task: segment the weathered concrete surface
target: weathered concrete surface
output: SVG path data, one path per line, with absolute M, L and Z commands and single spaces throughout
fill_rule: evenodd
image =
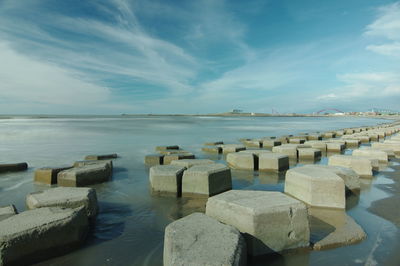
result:
M 164 155 L 162 154 L 150 154 L 145 156 L 145 164 L 149 166 L 159 165 L 163 165 L 163 161 Z
M 386 143 L 374 142 L 376 143 L 372 143 L 371 146 L 374 149 L 392 149 L 396 156 L 400 156 L 400 144 L 396 144 Z
M 230 225 L 225 225 L 201 213 L 193 213 L 170 224 L 165 228 L 163 261 L 164 266 L 211 265 L 219 266 L 220 265 L 233 265 L 242 266 L 246 265 L 247 259 L 246 243 L 238 230 Z
M 184 167 L 189 168 L 196 165 L 212 164 L 216 162 L 213 161 L 208 159 L 183 159 L 181 160 L 177 160 L 171 161 L 170 165 L 175 165 Z
M 359 149 L 353 150 L 352 154 L 353 156 L 357 156 L 371 158 L 377 159 L 382 163 L 388 163 L 388 155 L 386 152 L 378 150 L 370 149 L 364 148 L 366 149 Z
M 314 208 L 310 207 L 309 210 L 309 215 L 313 216 L 326 223 L 329 224 L 335 228 L 335 230 L 324 238 L 313 245 L 313 250 L 321 250 L 343 246 L 347 245 L 351 245 L 360 242 L 366 238 L 366 234 L 362 228 L 352 218 L 346 214 L 344 210 L 326 209 L 318 208 Z
M 357 139 L 341 139 L 345 141 L 346 147 L 359 147 L 361 143 L 361 141 Z
M 150 168 L 149 175 L 151 189 L 153 193 L 162 194 L 173 194 L 176 196 L 181 196 L 182 190 L 182 179 L 183 173 L 186 169 L 186 167 L 179 165 L 163 165 L 159 166 L 154 166 Z
M 107 154 L 103 155 L 89 155 L 85 157 L 85 160 L 106 160 L 118 158 L 118 155 L 116 154 Z
M 258 168 L 261 171 L 283 171 L 289 169 L 289 156 L 285 155 L 286 154 L 272 153 L 263 153 L 259 155 Z
M 325 165 L 308 165 L 304 167 L 309 167 L 319 169 L 328 170 L 334 173 L 343 179 L 346 188 L 355 193 L 359 193 L 360 189 L 360 178 L 358 174 L 353 170 L 349 168 L 339 166 Z
M 0 173 L 4 172 L 8 172 L 21 171 L 27 170 L 28 166 L 28 164 L 24 162 L 23 163 L 19 163 L 5 164 L 0 164 Z
M 95 189 L 91 188 L 81 188 L 61 187 L 57 187 L 42 191 L 31 193 L 27 195 L 26 200 L 26 204 L 29 209 L 34 209 L 46 207 L 78 208 L 84 207 L 86 213 L 89 218 L 92 218 L 96 216 L 98 211 L 97 198 Z
M 166 165 L 170 164 L 171 162 L 175 160 L 188 159 L 195 159 L 195 155 L 194 155 L 190 153 L 184 153 L 180 154 L 173 154 L 165 155 L 163 160 L 163 164 Z
M 343 209 L 345 208 L 345 187 L 343 179 L 331 171 L 307 166 L 299 167 L 291 169 L 286 172 L 285 185 L 284 192 L 298 198 L 311 206 L 318 207 L 336 208 Z
M 327 151 L 327 146 L 326 142 L 314 140 L 310 140 L 312 141 L 308 141 L 303 144 L 309 145 L 313 148 L 325 152 Z
M 73 167 L 77 168 L 79 167 L 83 167 L 91 165 L 97 165 L 107 167 L 111 169 L 112 171 L 113 167 L 113 161 L 111 160 L 84 160 L 82 161 L 78 161 L 74 162 Z
M 73 168 L 72 167 L 52 168 L 47 167 L 45 168 L 40 168 L 35 170 L 34 177 L 34 182 L 39 183 L 46 184 L 50 185 L 57 184 L 57 176 L 59 172 Z
M 263 139 L 262 142 L 262 147 L 267 148 L 272 148 L 272 147 L 281 145 L 283 143 L 279 140 L 271 139 Z
M 182 196 L 189 196 L 193 195 L 200 196 L 212 196 L 231 189 L 232 185 L 231 171 L 228 167 L 222 164 L 208 164 L 204 165 L 197 165 L 190 168 L 184 172 L 182 182 Z
M 227 162 L 230 167 L 237 169 L 253 170 L 258 168 L 258 158 L 252 153 L 237 152 L 235 153 L 228 153 L 226 159 Z
M 305 137 L 304 139 L 300 138 L 289 138 L 289 143 L 294 144 L 302 144 L 306 141 Z
M 307 140 L 315 140 L 319 141 L 317 140 L 322 140 L 322 135 L 320 134 L 310 134 L 307 136 Z
M 56 207 L 48 208 L 47 207 L 26 211 L 8 218 L 0 222 L 0 265 L 25 265 L 30 264 L 69 252 L 73 248 L 82 243 L 86 236 L 88 229 L 88 220 L 85 212 L 83 208 L 77 209 L 64 209 Z
M 297 159 L 298 157 L 297 145 L 295 144 L 282 144 L 281 146 L 277 146 L 272 148 L 272 152 L 277 153 L 283 154 L 288 156 L 290 158 Z
M 238 152 L 244 150 L 246 150 L 246 147 L 242 145 L 238 144 L 223 144 L 225 145 L 221 145 L 222 149 L 222 151 L 224 154 L 234 152 Z
M 112 175 L 112 169 L 106 164 L 95 164 L 91 165 L 87 165 L 83 167 L 79 167 L 59 172 L 57 176 L 57 182 L 59 186 L 74 187 L 79 187 L 109 181 Z
M 298 151 L 298 155 L 299 159 L 313 159 L 313 160 L 321 158 L 321 150 L 312 148 L 299 148 Z
M 329 142 L 325 143 L 327 144 L 327 151 L 332 152 L 340 152 L 344 150 L 345 148 L 345 143 L 344 141 L 342 142 Z
M 170 150 L 178 150 L 181 148 L 177 145 L 171 145 L 167 146 L 158 146 L 154 149 L 157 151 Z
M 222 141 L 216 141 L 214 142 L 208 142 L 204 143 L 204 145 L 208 146 L 212 146 L 221 145 L 225 143 Z
M 350 168 L 352 169 L 358 174 L 362 177 L 372 177 L 373 173 L 372 163 L 370 159 L 368 158 L 352 156 L 344 155 L 334 155 L 330 157 L 329 156 L 328 165 L 340 166 Z
M 8 206 L 4 206 L 0 207 L 0 221 L 1 221 L 10 217 L 17 214 L 18 213 L 14 205 L 10 205 Z
M 256 256 L 273 252 L 277 252 L 282 250 L 308 246 L 310 233 L 309 228 L 307 209 L 303 203 L 280 192 L 233 190 L 207 199 L 206 214 L 211 217 L 216 219 L 223 223 L 231 225 L 235 227 L 245 235 L 249 254 Z
M 211 146 L 209 147 L 203 147 L 202 150 L 203 152 L 212 153 L 222 153 L 222 147 L 216 146 L 215 147 Z

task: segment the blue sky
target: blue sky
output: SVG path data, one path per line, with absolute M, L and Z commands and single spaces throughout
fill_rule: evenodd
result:
M 345 111 L 363 111 L 374 107 L 400 110 L 400 2 L 380 0 L 340 0 L 332 1 L 310 0 L 256 0 L 252 1 L 204 0 L 193 1 L 151 0 L 23 0 L 0 0 L 0 113 L 96 114 L 145 113 L 203 113 L 224 112 L 235 108 L 251 112 L 271 112 L 272 108 L 279 112 L 312 112 L 327 108 L 336 108 Z

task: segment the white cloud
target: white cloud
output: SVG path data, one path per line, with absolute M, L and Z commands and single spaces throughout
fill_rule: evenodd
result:
M 400 42 L 394 42 L 392 43 L 380 45 L 370 45 L 366 47 L 367 49 L 376 53 L 388 56 L 400 56 Z
M 336 99 L 339 97 L 334 93 L 329 93 L 331 94 L 322 95 L 317 97 L 317 100 L 331 100 Z

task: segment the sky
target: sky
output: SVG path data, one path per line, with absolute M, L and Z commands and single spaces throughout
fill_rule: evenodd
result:
M 366 111 L 372 108 L 400 110 L 400 2 L 381 0 L 338 0 L 332 1 L 310 0 L 231 0 L 183 0 L 179 1 L 165 0 L 0 0 L 0 114 L 122 114 L 172 113 L 199 114 L 224 112 L 236 109 L 251 112 L 305 113 L 334 108 L 344 111 Z

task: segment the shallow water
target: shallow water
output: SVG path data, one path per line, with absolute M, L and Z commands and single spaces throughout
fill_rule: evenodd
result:
M 204 211 L 205 200 L 151 196 L 149 192 L 148 169 L 143 163 L 144 156 L 153 152 L 156 145 L 178 144 L 184 149 L 195 153 L 198 158 L 210 158 L 216 160 L 223 160 L 222 156 L 201 153 L 202 142 L 222 140 L 226 143 L 237 143 L 239 138 L 246 138 L 285 135 L 328 130 L 382 123 L 387 121 L 379 119 L 335 117 L 320 118 L 316 117 L 172 117 L 99 117 L 87 118 L 74 117 L 43 119 L 0 119 L 0 163 L 28 161 L 30 167 L 27 172 L 0 174 L 0 205 L 14 204 L 20 212 L 25 210 L 25 197 L 28 193 L 47 188 L 33 183 L 33 169 L 39 167 L 68 165 L 90 154 L 118 153 L 121 157 L 114 161 L 114 173 L 112 182 L 92 186 L 97 190 L 100 207 L 100 213 L 86 243 L 82 248 L 64 256 L 42 262 L 41 265 L 162 265 L 162 256 L 164 227 L 172 221 L 196 211 Z M 394 249 L 399 246 L 400 228 L 385 220 L 366 211 L 371 202 L 388 196 L 388 193 L 375 187 L 374 183 L 391 182 L 385 176 L 385 172 L 381 172 L 373 181 L 366 180 L 359 198 L 348 200 L 348 212 L 367 232 L 368 238 L 360 244 L 324 251 L 308 251 L 276 256 L 269 258 L 270 265 L 365 265 L 382 265 L 387 262 L 387 256 L 395 253 Z M 283 191 L 284 175 L 242 171 L 233 171 L 233 189 L 277 190 Z M 253 261 L 253 265 L 266 265 L 265 261 L 258 263 Z M 325 158 L 317 163 L 327 163 Z

